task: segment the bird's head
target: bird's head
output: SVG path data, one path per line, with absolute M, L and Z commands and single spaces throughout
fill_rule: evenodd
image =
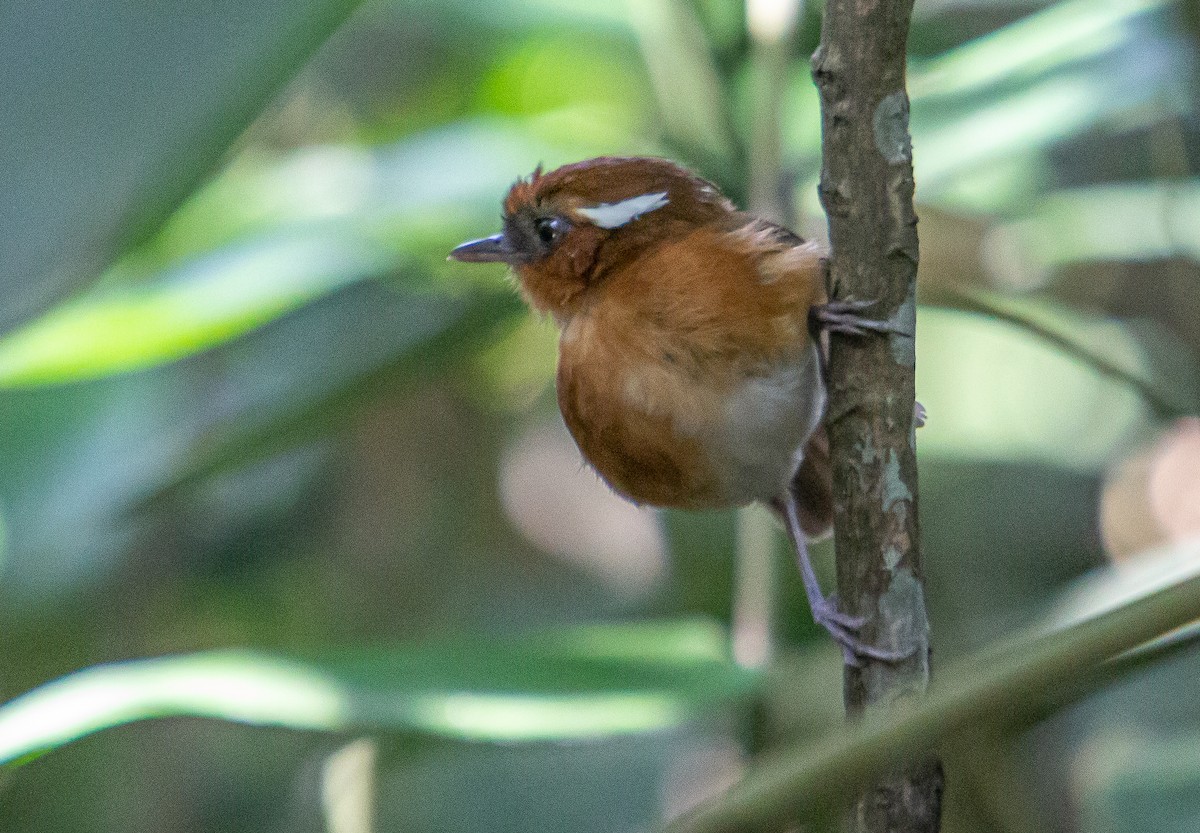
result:
M 592 288 L 614 269 L 640 256 L 646 249 L 680 237 L 735 210 L 715 186 L 670 161 L 655 158 L 603 157 L 565 166 L 544 174 L 538 169 L 533 175 L 514 184 L 504 201 L 503 230 L 498 234 L 463 244 L 452 251 L 449 258 L 467 262 L 503 262 L 511 265 L 531 306 L 562 321 L 576 312 Z

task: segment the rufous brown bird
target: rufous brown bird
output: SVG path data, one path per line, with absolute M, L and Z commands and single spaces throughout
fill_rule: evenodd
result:
M 864 656 L 887 660 L 896 656 L 860 641 L 856 633 L 863 621 L 847 615 L 822 593 L 808 556 L 806 537 L 825 534 L 832 522 L 832 487 L 827 439 L 820 425 L 825 402 L 821 329 L 861 335 L 888 325 L 861 318 L 862 302 L 828 302 L 823 251 L 784 228 L 740 211 L 711 183 L 664 159 L 605 157 L 570 165 L 515 182 L 504 200 L 503 232 L 455 248 L 451 260 L 509 263 L 531 308 L 552 316 L 561 330 L 556 388 L 561 413 L 583 456 L 614 490 L 635 503 L 694 510 L 739 506 L 758 501 L 780 514 L 796 549 L 814 619 L 832 633 L 850 663 Z

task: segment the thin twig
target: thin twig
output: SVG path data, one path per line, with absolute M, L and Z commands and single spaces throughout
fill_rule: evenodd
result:
M 787 180 L 783 166 L 783 111 L 792 59 L 793 39 L 799 12 L 799 0 L 746 0 L 747 24 L 751 41 L 750 62 L 756 84 L 748 150 L 749 207 L 754 214 L 793 228 L 795 224 Z

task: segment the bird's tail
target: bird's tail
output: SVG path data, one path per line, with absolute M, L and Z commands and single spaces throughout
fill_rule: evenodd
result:
M 823 538 L 831 531 L 834 507 L 832 488 L 832 470 L 828 437 L 824 426 L 818 426 L 805 447 L 801 463 L 793 477 L 791 488 L 798 509 L 800 524 L 806 535 L 811 539 Z

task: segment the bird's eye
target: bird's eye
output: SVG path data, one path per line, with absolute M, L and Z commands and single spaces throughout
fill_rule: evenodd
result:
M 560 217 L 544 217 L 536 220 L 535 225 L 537 235 L 543 245 L 548 246 L 556 242 L 569 228 L 567 221 Z

